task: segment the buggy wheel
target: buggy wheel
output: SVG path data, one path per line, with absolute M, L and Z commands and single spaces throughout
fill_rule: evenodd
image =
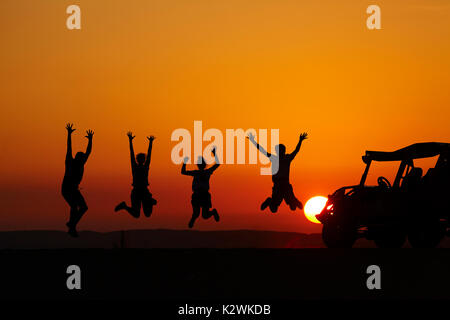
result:
M 380 229 L 376 231 L 374 238 L 375 245 L 379 248 L 401 248 L 404 244 L 406 240 L 406 232 L 400 227 L 386 227 Z
M 433 248 L 437 246 L 441 241 L 445 235 L 445 231 L 438 221 L 419 224 L 414 224 L 410 229 L 408 233 L 408 238 L 409 242 L 413 248 Z
M 333 223 L 328 222 L 324 224 L 323 223 L 322 238 L 325 244 L 329 248 L 351 248 L 356 240 L 357 236 L 356 229 L 350 226 L 341 225 Z

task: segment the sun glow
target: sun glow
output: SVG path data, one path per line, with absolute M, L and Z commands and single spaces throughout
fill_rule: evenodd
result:
M 314 223 L 320 223 L 316 218 L 315 216 L 320 213 L 325 206 L 326 203 L 328 199 L 326 197 L 320 196 L 316 196 L 311 198 L 306 202 L 305 208 L 304 206 L 304 213 L 305 215 L 308 220 Z

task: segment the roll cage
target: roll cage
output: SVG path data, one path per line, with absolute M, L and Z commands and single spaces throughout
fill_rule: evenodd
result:
M 396 175 L 395 180 L 392 186 L 394 188 L 398 188 L 404 175 L 405 168 L 407 168 L 406 175 L 414 166 L 414 160 L 417 159 L 428 158 L 436 156 L 439 156 L 435 167 L 445 164 L 448 164 L 450 151 L 450 143 L 445 143 L 429 142 L 427 143 L 417 143 L 401 149 L 392 152 L 370 151 L 366 151 L 366 152 L 362 159 L 366 166 L 365 170 L 361 178 L 359 186 L 364 186 L 372 161 L 378 161 L 382 162 L 393 161 L 400 161 L 400 165 Z

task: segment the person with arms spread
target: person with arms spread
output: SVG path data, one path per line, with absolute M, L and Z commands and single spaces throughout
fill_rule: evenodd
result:
M 290 167 L 292 161 L 298 153 L 303 141 L 308 137 L 307 133 L 302 133 L 299 138 L 299 141 L 294 151 L 290 154 L 286 154 L 286 149 L 285 145 L 281 144 L 276 145 L 275 148 L 276 154 L 271 154 L 269 153 L 255 141 L 255 135 L 249 133 L 248 138 L 257 148 L 260 152 L 269 158 L 272 164 L 272 182 L 273 180 L 272 196 L 267 198 L 261 205 L 261 211 L 269 207 L 272 213 L 276 213 L 280 205 L 283 200 L 287 203 L 292 211 L 296 211 L 296 208 L 303 210 L 303 204 L 295 197 L 292 186 L 289 181 Z
M 211 209 L 212 205 L 211 200 L 211 195 L 209 192 L 210 186 L 209 184 L 210 178 L 213 173 L 220 165 L 215 148 L 213 148 L 212 152 L 215 158 L 215 164 L 206 170 L 206 161 L 203 157 L 199 157 L 197 165 L 199 170 L 186 170 L 186 165 L 189 158 L 185 157 L 181 172 L 182 175 L 193 176 L 192 190 L 193 190 L 191 201 L 193 212 L 191 219 L 188 225 L 190 229 L 193 228 L 195 221 L 200 215 L 200 210 L 204 219 L 208 219 L 213 216 L 217 223 L 220 219 L 216 209 Z

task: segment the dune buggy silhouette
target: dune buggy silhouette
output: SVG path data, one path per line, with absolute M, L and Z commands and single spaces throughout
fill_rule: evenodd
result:
M 412 247 L 435 247 L 448 232 L 450 213 L 449 201 L 450 197 L 450 143 L 417 143 L 393 152 L 387 152 L 367 151 L 362 158 L 366 166 L 359 185 L 343 187 L 337 190 L 328 197 L 328 201 L 321 213 L 315 217 L 323 224 L 322 237 L 327 247 L 352 247 L 357 238 L 365 238 L 374 241 L 377 247 L 392 248 L 403 246 L 407 237 Z M 380 176 L 377 181 L 379 186 L 364 186 L 372 161 L 401 161 L 393 185 L 384 177 Z M 428 158 L 438 156 L 435 166 L 429 169 L 426 174 L 422 177 L 422 169 L 414 166 L 414 159 Z

